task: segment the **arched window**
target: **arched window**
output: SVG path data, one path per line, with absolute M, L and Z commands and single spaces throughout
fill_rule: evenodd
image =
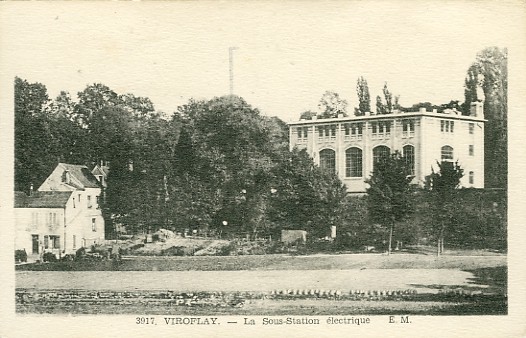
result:
M 320 167 L 325 170 L 326 170 L 332 173 L 335 173 L 336 169 L 335 156 L 335 151 L 330 149 L 324 149 L 319 152 L 320 161 Z
M 450 146 L 446 146 L 448 145 L 441 147 L 441 161 L 444 162 L 452 162 L 453 160 L 453 148 Z
M 346 150 L 346 177 L 362 177 L 362 150 L 358 148 L 353 147 Z
M 373 149 L 373 169 L 374 171 L 374 166 L 380 161 L 389 157 L 390 155 L 390 148 L 386 146 L 378 146 Z
M 407 165 L 410 169 L 411 170 L 411 174 L 414 175 L 415 173 L 415 157 L 414 146 L 411 145 L 407 145 L 403 147 L 403 156 L 405 160 Z

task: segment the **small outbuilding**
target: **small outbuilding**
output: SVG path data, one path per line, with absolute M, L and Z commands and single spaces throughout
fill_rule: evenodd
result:
M 282 230 L 281 233 L 281 241 L 286 244 L 298 242 L 305 243 L 306 241 L 307 231 L 303 230 Z

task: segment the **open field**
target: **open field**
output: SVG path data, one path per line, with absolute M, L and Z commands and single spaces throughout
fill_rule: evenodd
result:
M 16 273 L 17 311 L 23 313 L 90 313 L 193 314 L 312 315 L 387 314 L 399 313 L 414 314 L 507 314 L 507 272 L 506 255 L 476 256 L 436 256 L 413 254 L 397 254 L 389 256 L 377 254 L 331 255 L 289 256 L 283 255 L 183 257 L 126 257 L 120 262 L 113 261 L 87 262 L 71 262 L 54 264 L 20 265 Z M 175 298 L 152 297 L 151 292 L 176 294 L 191 293 L 219 293 L 225 303 L 212 306 L 203 299 L 180 306 Z M 132 298 L 100 297 L 103 293 L 118 294 L 133 292 Z M 402 292 L 409 292 L 410 297 L 392 298 Z M 69 298 L 72 293 L 79 293 L 85 296 Z M 30 268 L 44 271 L 21 271 Z M 237 298 L 235 306 L 229 302 Z M 57 271 L 60 267 L 66 271 Z M 337 298 L 335 292 L 342 296 Z
M 291 270 L 251 271 L 95 271 L 69 272 L 54 271 L 30 272 L 18 272 L 16 278 L 17 288 L 33 289 L 66 289 L 101 290 L 120 290 L 124 291 L 137 290 L 212 291 L 234 292 L 239 291 L 270 291 L 276 289 L 328 289 L 341 290 L 347 292 L 353 289 L 374 290 L 416 289 L 420 292 L 432 293 L 443 287 L 477 287 L 482 288 L 486 286 L 470 283 L 473 276 L 470 272 L 451 269 L 367 269 L 365 270 Z

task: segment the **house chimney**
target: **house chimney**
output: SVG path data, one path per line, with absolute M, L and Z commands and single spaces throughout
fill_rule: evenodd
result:
M 317 120 L 317 115 L 313 115 L 312 118 L 313 121 Z
M 338 113 L 337 118 L 340 119 L 344 117 L 343 113 Z
M 436 114 L 438 112 L 437 108 L 434 108 L 432 112 Z
M 420 107 L 419 109 L 419 113 L 426 113 L 426 108 L 424 107 Z

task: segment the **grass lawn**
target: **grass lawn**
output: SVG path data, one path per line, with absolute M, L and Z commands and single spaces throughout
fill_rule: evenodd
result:
M 17 302 L 17 313 L 71 313 L 80 314 L 125 313 L 199 315 L 327 315 L 372 314 L 417 314 L 426 315 L 437 314 L 452 315 L 507 314 L 507 256 L 500 254 L 469 256 L 445 255 L 440 257 L 422 254 L 397 253 L 392 255 L 370 254 L 313 255 L 303 256 L 277 255 L 248 256 L 126 257 L 120 262 L 107 261 L 93 262 L 69 262 L 17 265 L 17 292 L 30 292 L 52 288 L 57 292 L 77 289 L 92 290 L 145 290 L 151 289 L 180 290 L 190 288 L 200 291 L 222 290 L 227 293 L 245 290 L 270 291 L 276 289 L 303 288 L 332 289 L 347 291 L 352 289 L 373 290 L 390 290 L 413 289 L 425 298 L 415 300 L 386 300 L 274 299 L 251 300 L 246 302 L 243 307 L 174 306 L 168 302 L 156 300 L 146 300 L 141 297 L 124 302 L 118 299 L 75 301 L 33 301 L 22 303 Z M 447 293 L 454 290 L 483 291 L 483 295 L 473 298 L 451 295 Z
M 22 271 L 157 271 L 226 271 L 249 270 L 336 270 L 365 269 L 451 269 L 470 270 L 482 268 L 488 268 L 507 265 L 507 255 L 469 256 L 446 255 L 439 257 L 428 255 L 403 253 L 405 254 L 393 254 L 389 256 L 382 254 L 351 254 L 294 256 L 277 254 L 273 255 L 218 256 L 154 257 L 156 256 L 123 257 L 121 262 L 104 261 L 94 262 L 63 262 L 39 264 L 30 264 L 18 265 L 16 269 Z

